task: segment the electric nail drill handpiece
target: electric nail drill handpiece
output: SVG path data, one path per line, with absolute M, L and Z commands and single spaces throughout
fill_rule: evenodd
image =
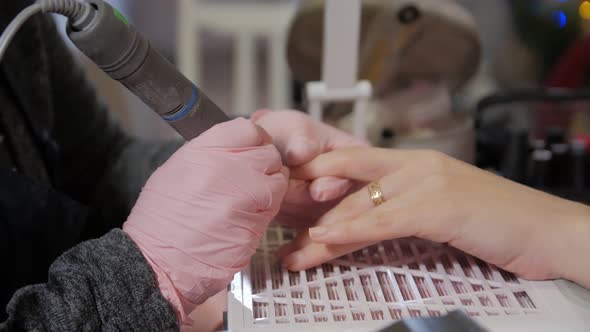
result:
M 67 34 L 76 47 L 112 78 L 120 82 L 156 112 L 182 136 L 188 140 L 196 137 L 216 124 L 229 120 L 226 114 L 200 90 L 150 45 L 148 41 L 130 25 L 125 17 L 103 0 L 90 0 L 88 10 L 74 19 L 70 17 L 67 27 Z
M 67 33 L 74 45 L 108 75 L 124 85 L 173 127 L 180 135 L 189 140 L 196 137 L 216 124 L 229 120 L 228 116 L 201 91 L 153 48 L 147 40 L 131 26 L 121 13 L 102 0 L 40 0 L 21 11 L 0 36 L 0 61 L 20 27 L 31 17 L 38 13 L 56 13 L 68 17 Z

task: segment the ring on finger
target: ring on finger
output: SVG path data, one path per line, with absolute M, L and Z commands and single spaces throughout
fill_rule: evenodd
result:
M 374 206 L 378 206 L 384 203 L 386 201 L 385 200 L 381 186 L 378 182 L 373 182 L 368 185 L 368 189 L 369 195 L 374 205 Z

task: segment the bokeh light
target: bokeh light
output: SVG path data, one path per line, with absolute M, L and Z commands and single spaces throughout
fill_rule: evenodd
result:
M 586 20 L 590 20 L 590 1 L 584 1 L 580 4 L 579 9 L 579 13 L 582 18 Z
M 552 14 L 551 18 L 553 23 L 560 29 L 564 28 L 567 24 L 567 17 L 565 13 L 563 11 L 559 10 L 560 11 L 554 11 Z

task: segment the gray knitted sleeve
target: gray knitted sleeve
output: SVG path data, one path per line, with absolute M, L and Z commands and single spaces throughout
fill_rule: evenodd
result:
M 177 331 L 179 327 L 173 308 L 161 295 L 154 275 L 148 263 L 129 237 L 122 230 L 115 230 L 99 239 L 85 242 L 75 247 L 58 258 L 50 267 L 47 284 L 28 286 L 16 292 L 7 308 L 9 319 L 0 325 L 0 331 L 168 331 Z

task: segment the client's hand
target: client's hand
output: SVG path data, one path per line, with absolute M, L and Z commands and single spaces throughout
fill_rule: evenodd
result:
M 289 167 L 299 166 L 312 160 L 320 154 L 344 147 L 369 146 L 367 142 L 325 124 L 313 120 L 305 114 L 297 111 L 268 111 L 264 110 L 256 112 L 251 119 L 262 127 L 272 136 L 273 142 L 281 154 L 285 165 Z M 331 208 L 358 183 L 335 177 L 322 177 L 306 180 L 290 179 L 289 188 L 279 214 L 275 220 L 281 224 L 299 228 L 304 228 L 315 224 L 319 217 Z
M 340 150 L 320 156 L 310 163 L 292 171 L 292 178 L 313 179 L 326 176 L 334 176 L 368 182 L 376 181 L 380 184 L 385 202 L 375 208 L 367 187 L 345 198 L 340 204 L 321 218 L 318 227 L 311 229 L 281 250 L 285 265 L 292 270 L 305 269 L 382 240 L 413 236 L 429 240 L 448 244 L 525 278 L 534 279 L 567 278 L 590 288 L 590 266 L 581 263 L 579 255 L 590 251 L 590 209 L 584 205 L 564 200 L 512 182 L 439 153 L 423 151 L 403 151 L 355 148 Z
M 271 138 L 264 130 L 247 120 L 239 119 L 216 126 L 184 146 L 150 177 L 123 228 L 136 243 L 154 270 L 162 293 L 172 304 L 184 323 L 189 323 L 187 316 L 196 306 L 227 287 L 235 273 L 245 268 L 256 249 L 267 225 L 277 213 L 288 186 L 288 170 L 282 166 L 280 154 L 271 143 Z

